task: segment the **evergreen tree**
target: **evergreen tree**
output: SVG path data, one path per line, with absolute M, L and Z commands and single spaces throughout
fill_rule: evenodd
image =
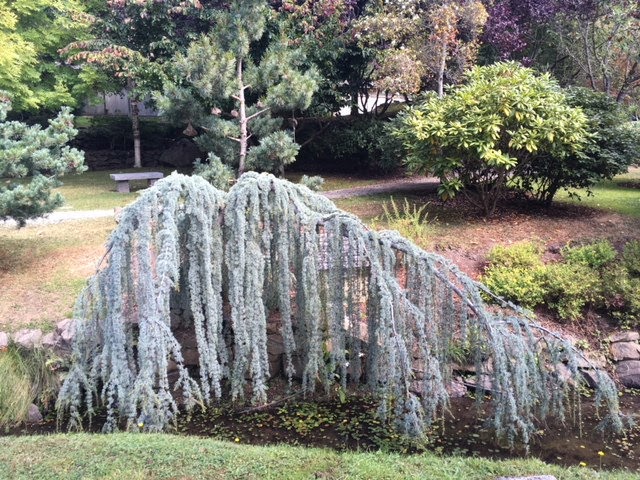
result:
M 57 178 L 67 173 L 85 171 L 83 153 L 66 145 L 77 133 L 73 126 L 73 118 L 68 107 L 64 107 L 58 116 L 49 122 L 49 126 L 43 130 L 39 125 L 29 126 L 21 122 L 5 120 L 11 105 L 6 94 L 0 94 L 0 180 L 0 219 L 14 218 L 20 226 L 24 226 L 26 220 L 49 213 L 62 204 L 63 199 L 59 193 L 52 194 L 52 188 L 61 185 Z M 28 180 L 10 183 L 10 178 L 27 178 Z
M 301 71 L 304 60 L 301 50 L 290 48 L 275 24 L 274 31 L 266 32 L 272 12 L 264 0 L 231 1 L 227 9 L 218 9 L 214 15 L 214 26 L 210 32 L 191 44 L 186 54 L 178 56 L 175 61 L 174 81 L 166 85 L 164 92 L 158 99 L 162 109 L 175 118 L 197 124 L 206 133 L 196 139 L 202 148 L 213 153 L 228 164 L 237 165 L 239 175 L 249 168 L 283 173 L 285 165 L 294 161 L 299 148 L 291 133 L 282 131 L 283 119 L 275 115 L 307 108 L 317 87 L 316 73 L 313 69 Z
M 319 384 L 328 393 L 338 382 L 343 389 L 358 387 L 378 397 L 380 416 L 410 435 L 420 436 L 448 405 L 447 385 L 460 350 L 475 364 L 477 376 L 491 379 L 493 424 L 499 436 L 526 441 L 538 422 L 551 415 L 563 419 L 566 395 L 584 381 L 577 367 L 577 351 L 570 343 L 526 319 L 523 312 L 512 305 L 504 309 L 486 307 L 481 296 L 491 294 L 442 257 L 425 252 L 395 232 L 371 232 L 356 217 L 336 208 L 327 198 L 268 174 L 245 173 L 226 194 L 199 177 L 174 174 L 158 182 L 123 212 L 120 223 L 108 242 L 108 261 L 79 297 L 76 312 L 77 328 L 71 369 L 58 397 L 59 412 L 69 411 L 74 424 L 80 423 L 85 407 L 91 416 L 97 403 L 107 406 L 106 430 L 113 430 L 124 420 L 130 429 L 160 430 L 170 426 L 179 409 L 172 391 L 178 388 L 187 408 L 219 399 L 225 394 L 238 401 L 248 396 L 255 402 L 266 402 L 270 374 L 267 335 L 268 319 L 277 314 L 283 343 L 285 372 L 293 389 L 293 374 L 302 377 L 301 391 L 310 396 Z M 598 371 L 597 402 L 606 404 L 603 421 L 615 430 L 622 428 L 615 383 L 603 372 Z M 177 325 L 196 337 L 199 360 L 199 378 L 193 378 L 184 365 L 181 346 L 174 334 Z M 183 313 L 179 322 L 171 317 L 178 306 Z M 167 369 L 173 360 L 175 375 L 171 380 Z

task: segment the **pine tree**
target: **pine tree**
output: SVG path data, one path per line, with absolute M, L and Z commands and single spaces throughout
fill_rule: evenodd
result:
M 234 399 L 266 402 L 268 377 L 267 318 L 277 312 L 285 348 L 285 371 L 292 388 L 294 372 L 302 377 L 301 391 L 310 396 L 320 385 L 327 391 L 338 381 L 344 388 L 360 386 L 380 398 L 379 414 L 410 435 L 420 435 L 448 404 L 447 388 L 456 351 L 466 350 L 479 375 L 492 379 L 493 424 L 499 436 L 527 441 L 535 423 L 551 414 L 563 418 L 565 397 L 580 380 L 575 350 L 569 343 L 530 322 L 514 306 L 499 310 L 485 306 L 481 294 L 488 292 L 444 258 L 425 252 L 395 232 L 371 232 L 354 216 L 336 208 L 328 199 L 271 175 L 248 172 L 225 194 L 201 178 L 174 174 L 149 189 L 125 211 L 108 244 L 108 264 L 94 276 L 78 300 L 76 315 L 78 322 L 72 366 L 57 400 L 60 412 L 70 411 L 73 426 L 80 424 L 85 407 L 91 416 L 97 403 L 107 406 L 106 430 L 114 430 L 123 420 L 132 429 L 161 430 L 170 426 L 179 409 L 170 389 L 179 388 L 187 408 L 220 399 L 226 391 Z M 199 378 L 192 378 L 184 365 L 181 348 L 171 327 L 171 311 L 179 303 L 189 311 L 183 320 L 198 340 Z M 607 405 L 606 423 L 615 429 L 622 429 L 615 386 L 609 377 L 601 373 L 597 401 Z M 167 371 L 169 360 L 177 364 L 178 376 L 172 387 Z M 563 363 L 572 381 L 557 372 Z
M 265 0 L 231 1 L 228 8 L 215 11 L 213 30 L 190 45 L 186 55 L 177 56 L 175 63 L 174 82 L 166 84 L 163 95 L 158 96 L 160 108 L 175 118 L 198 125 L 205 131 L 204 135 L 196 139 L 202 148 L 215 154 L 225 163 L 237 166 L 239 175 L 249 168 L 283 173 L 284 166 L 294 161 L 299 148 L 291 133 L 283 131 L 283 120 L 276 115 L 307 108 L 317 87 L 316 73 L 314 69 L 302 70 L 304 59 L 301 50 L 290 47 L 288 39 L 282 37 L 281 32 L 266 32 L 271 11 Z M 268 44 L 261 52 L 260 42 Z
M 0 179 L 4 179 L 0 185 L 0 220 L 11 218 L 17 221 L 23 227 L 27 219 L 38 217 L 50 212 L 62 204 L 64 198 L 58 193 L 53 194 L 52 189 L 60 185 L 58 178 L 66 173 L 85 171 L 83 152 L 65 145 L 78 134 L 73 125 L 73 118 L 68 107 L 64 107 L 57 117 L 49 122 L 49 126 L 43 129 L 39 125 L 29 126 L 19 121 L 5 121 L 11 104 L 7 96 L 0 92 Z M 20 182 L 9 182 L 8 179 L 27 178 Z

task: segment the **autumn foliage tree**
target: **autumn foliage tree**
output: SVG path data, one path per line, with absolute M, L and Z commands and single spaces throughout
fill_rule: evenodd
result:
M 376 86 L 382 91 L 389 91 L 393 93 L 414 94 L 422 90 L 430 82 L 436 85 L 436 89 L 442 96 L 445 82 L 455 83 L 463 72 L 473 64 L 479 47 L 479 37 L 487 18 L 486 9 L 480 1 L 470 0 L 455 1 L 451 0 L 424 2 L 413 0 L 405 0 L 394 2 L 371 2 L 362 18 L 357 22 L 356 33 L 362 46 L 375 50 Z

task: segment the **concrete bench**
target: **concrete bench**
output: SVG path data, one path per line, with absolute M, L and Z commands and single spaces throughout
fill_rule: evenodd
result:
M 140 172 L 138 173 L 128 173 L 110 174 L 110 178 L 116 182 L 116 188 L 119 193 L 130 193 L 130 180 L 148 180 L 148 185 L 151 186 L 159 179 L 163 178 L 164 174 L 161 172 Z

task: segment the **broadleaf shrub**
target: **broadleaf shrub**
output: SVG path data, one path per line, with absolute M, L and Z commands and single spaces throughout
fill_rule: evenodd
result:
M 523 243 L 507 247 L 501 246 L 495 247 L 488 256 L 489 264 L 484 273 L 482 280 L 491 291 L 502 298 L 518 303 L 526 308 L 532 309 L 545 304 L 557 313 L 560 319 L 575 321 L 580 319 L 586 308 L 592 308 L 602 312 L 623 327 L 635 328 L 640 326 L 640 241 L 630 241 L 623 247 L 622 262 L 617 261 L 618 253 L 608 240 L 578 246 L 568 246 L 562 249 L 562 261 L 545 265 L 542 260 L 542 253 L 539 247 L 531 243 Z
M 640 277 L 640 241 L 636 240 L 627 243 L 624 248 L 622 256 L 625 267 L 629 274 L 633 276 Z
M 493 293 L 521 305 L 526 308 L 531 309 L 543 302 L 545 294 L 545 267 L 542 261 L 540 248 L 532 243 L 523 243 L 508 247 L 497 246 L 489 253 L 489 265 L 484 274 L 482 280 Z
M 597 271 L 585 264 L 579 263 L 557 263 L 546 266 L 546 287 L 545 300 L 558 314 L 562 320 L 576 320 L 580 318 L 585 307 L 589 304 L 593 304 L 599 297 L 601 281 Z
M 593 269 L 600 269 L 615 259 L 618 253 L 609 241 L 606 240 L 580 246 L 567 246 L 561 252 L 567 263 L 585 265 Z

